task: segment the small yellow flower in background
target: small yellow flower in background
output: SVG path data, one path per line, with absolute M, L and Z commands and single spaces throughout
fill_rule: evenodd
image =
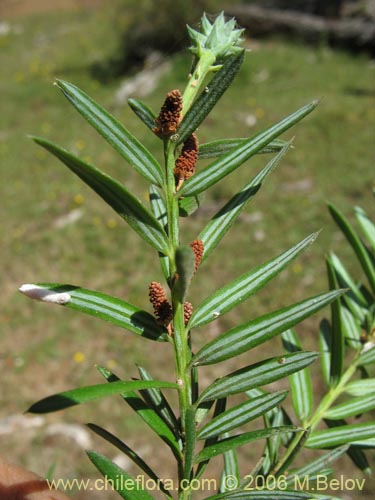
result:
M 84 196 L 80 194 L 76 194 L 73 199 L 74 203 L 77 205 L 82 205 L 84 202 L 85 201 Z
M 14 81 L 17 83 L 21 83 L 25 81 L 25 74 L 21 72 L 16 72 L 14 76 Z
M 113 229 L 117 227 L 117 222 L 116 220 L 111 218 L 112 219 L 107 219 L 106 224 L 106 225 L 109 229 Z
M 255 116 L 259 119 L 263 118 L 265 114 L 265 112 L 263 108 L 259 108 L 259 107 L 255 109 Z
M 303 267 L 300 263 L 296 262 L 298 263 L 294 263 L 292 267 L 292 272 L 295 274 L 299 274 L 303 272 Z
M 116 361 L 113 359 L 111 359 L 107 361 L 107 365 L 108 369 L 113 369 L 117 367 L 118 366 Z
M 83 352 L 78 351 L 76 352 L 75 352 L 73 356 L 73 360 L 77 363 L 81 363 L 85 360 L 85 356 Z
M 83 150 L 85 147 L 85 141 L 81 139 L 80 139 L 75 142 L 75 147 L 79 150 Z

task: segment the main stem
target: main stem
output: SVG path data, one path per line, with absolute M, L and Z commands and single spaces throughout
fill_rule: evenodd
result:
M 176 263 L 175 259 L 176 251 L 179 246 L 179 212 L 178 199 L 175 193 L 175 179 L 174 175 L 175 159 L 175 143 L 170 139 L 165 139 L 164 148 L 166 174 L 165 195 L 167 208 L 168 232 L 170 251 L 169 263 L 170 271 L 169 282 L 171 293 L 173 312 L 173 332 L 176 380 L 179 386 L 179 399 L 181 430 L 184 446 L 184 462 L 179 469 L 179 475 L 180 487 L 182 479 L 190 481 L 192 469 L 192 447 L 196 437 L 188 435 L 191 430 L 191 425 L 187 425 L 187 415 L 190 408 L 190 419 L 191 417 L 192 395 L 192 384 L 191 371 L 189 367 L 191 359 L 191 352 L 188 339 L 188 333 L 184 321 L 184 304 L 174 291 L 173 286 L 176 276 Z M 188 111 L 201 88 L 208 74 L 213 68 L 215 57 L 211 51 L 205 51 L 201 55 L 190 78 L 187 86 L 183 95 L 182 117 Z M 191 492 L 188 488 L 179 489 L 178 500 L 190 500 Z M 188 441 L 189 446 L 185 445 Z
M 181 427 L 181 432 L 185 443 L 186 419 L 186 414 L 188 409 L 192 403 L 192 393 L 190 371 L 188 367 L 191 359 L 191 354 L 188 339 L 188 334 L 184 322 L 184 305 L 176 295 L 173 289 L 173 283 L 175 278 L 176 268 L 175 256 L 179 243 L 179 213 L 178 200 L 175 195 L 175 180 L 173 172 L 175 163 L 174 143 L 168 139 L 165 144 L 166 186 L 165 192 L 166 196 L 168 227 L 168 233 L 171 252 L 170 263 L 170 278 L 171 294 L 173 310 L 173 329 L 176 379 L 179 386 L 179 400 Z M 190 471 L 185 470 L 187 464 L 184 463 L 181 471 L 179 480 L 190 476 Z M 188 500 L 190 497 L 190 493 L 182 490 L 179 494 L 179 500 Z

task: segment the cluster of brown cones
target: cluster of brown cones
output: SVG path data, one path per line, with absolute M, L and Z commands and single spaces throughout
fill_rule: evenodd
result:
M 167 138 L 172 136 L 176 133 L 181 120 L 182 102 L 182 96 L 179 90 L 175 89 L 168 93 L 158 116 L 155 121 L 156 126 L 153 130 L 156 135 L 163 138 Z M 184 181 L 190 178 L 195 172 L 196 163 L 198 158 L 198 140 L 194 132 L 183 144 L 180 154 L 175 163 L 174 174 L 176 182 L 176 192 L 180 189 Z

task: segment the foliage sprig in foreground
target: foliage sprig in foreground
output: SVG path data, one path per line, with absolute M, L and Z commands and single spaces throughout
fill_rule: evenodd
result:
M 285 498 L 322 498 L 316 494 L 299 491 L 293 478 L 330 474 L 329 465 L 345 452 L 362 471 L 369 471 L 369 466 L 363 449 L 374 445 L 375 423 L 370 421 L 349 423 L 346 419 L 366 413 L 375 407 L 373 379 L 367 370 L 375 359 L 373 343 L 375 274 L 374 269 L 374 226 L 360 208 L 356 213 L 368 244 L 363 243 L 343 216 L 332 206 L 331 213 L 352 246 L 369 281 L 369 290 L 355 283 L 338 258 L 331 254 L 327 259 L 330 291 L 251 319 L 222 333 L 195 352 L 193 346 L 197 328 L 201 339 L 204 334 L 201 328 L 236 307 L 271 281 L 316 240 L 314 233 L 267 262 L 249 270 L 210 295 L 199 304 L 189 294 L 190 283 L 243 210 L 291 146 L 278 137 L 314 110 L 318 102 L 309 103 L 253 137 L 223 139 L 200 145 L 198 128 L 234 80 L 244 59 L 244 50 L 240 47 L 242 30 L 237 29 L 233 20 L 226 21 L 221 14 L 213 23 L 203 16 L 201 33 L 189 28 L 195 60 L 186 89 L 169 91 L 158 115 L 136 98 L 129 101 L 132 110 L 161 141 L 164 154 L 163 165 L 116 119 L 73 84 L 59 80 L 57 86 L 72 105 L 149 185 L 149 203 L 148 207 L 118 181 L 48 140 L 35 137 L 35 142 L 50 152 L 86 183 L 155 250 L 166 283 L 151 282 L 148 292 L 153 314 L 121 299 L 72 285 L 52 284 L 23 285 L 20 290 L 32 298 L 69 307 L 112 323 L 146 339 L 165 343 L 165 349 L 174 349 L 175 377 L 173 381 L 155 381 L 145 368 L 139 367 L 139 380 L 123 381 L 105 367 L 97 367 L 105 383 L 69 390 L 46 398 L 32 405 L 29 411 L 39 413 L 54 411 L 115 394 L 120 395 L 169 448 L 176 462 L 178 478 L 178 500 L 188 500 L 194 497 L 193 481 L 201 478 L 210 460 L 222 454 L 224 460 L 221 487 L 208 499 Z M 190 215 L 200 207 L 202 194 L 254 156 L 261 153 L 275 153 L 268 163 L 214 215 L 193 241 L 185 241 L 180 226 L 180 217 Z M 330 303 L 332 320 L 322 322 L 320 336 L 320 357 L 328 392 L 314 410 L 312 383 L 308 366 L 319 357 L 318 353 L 304 351 L 293 327 Z M 262 360 L 221 376 L 203 389 L 200 385 L 200 366 L 219 363 L 245 353 L 280 334 L 284 348 L 277 356 Z M 130 475 L 101 454 L 91 451 L 87 455 L 104 476 L 115 479 L 121 477 L 124 481 L 115 481 L 116 489 L 124 499 L 148 500 L 154 497 L 138 485 Z M 127 455 L 148 477 L 162 485 L 161 491 L 171 500 L 174 495 L 140 456 L 118 437 L 94 424 L 89 424 L 90 429 Z M 264 450 L 258 464 L 243 479 L 238 465 L 237 448 L 258 440 L 265 441 Z M 264 390 L 263 386 L 289 377 L 294 418 L 281 405 L 288 392 Z M 331 449 L 297 470 L 291 467 L 302 447 Z M 242 426 L 261 416 L 264 424 L 262 429 L 243 431 Z M 250 474 L 267 481 L 262 489 L 249 489 Z M 178 392 L 178 413 L 169 401 L 166 389 Z M 230 396 L 243 393 L 245 400 L 235 406 L 230 405 Z M 198 167 L 201 158 L 212 160 L 203 169 Z M 328 424 L 326 429 L 316 428 L 323 420 Z M 350 395 L 342 402 L 336 400 L 344 394 Z M 230 487 L 224 478 L 235 478 Z M 350 289 L 346 296 L 340 287 Z M 352 380 L 358 372 L 361 379 Z

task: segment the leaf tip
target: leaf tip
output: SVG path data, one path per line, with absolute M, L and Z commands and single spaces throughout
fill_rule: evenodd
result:
M 34 284 L 24 284 L 19 287 L 19 291 L 28 297 L 32 299 L 41 301 L 60 305 L 64 305 L 68 303 L 71 299 L 70 293 L 64 292 L 55 292 L 51 290 L 42 287 Z

